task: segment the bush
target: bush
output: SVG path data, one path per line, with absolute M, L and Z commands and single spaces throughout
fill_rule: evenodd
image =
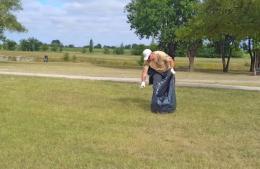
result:
M 73 55 L 72 60 L 74 62 L 76 62 L 77 58 L 75 55 Z
M 214 58 L 218 57 L 218 54 L 215 53 L 215 48 L 213 47 L 201 47 L 203 48 L 199 48 L 197 53 L 197 57 L 208 58 Z
M 108 48 L 104 48 L 104 49 L 103 53 L 106 54 L 110 54 L 110 50 Z
M 143 50 L 146 48 L 145 45 L 137 45 L 133 46 L 133 47 L 131 51 L 131 54 L 134 55 L 142 55 Z
M 120 48 L 122 47 L 113 49 L 113 53 L 119 55 L 125 54 L 124 53 L 124 48 Z
M 44 51 L 48 51 L 49 50 L 49 46 L 46 44 L 44 44 L 41 46 L 41 50 Z
M 144 62 L 144 56 L 142 54 L 139 61 L 138 60 L 138 65 L 143 66 Z
M 70 58 L 69 53 L 65 53 L 63 59 L 65 61 L 69 61 Z
M 232 57 L 237 58 L 243 58 L 244 54 L 244 53 L 241 49 L 237 49 L 232 52 Z
M 84 48 L 86 47 L 82 48 L 82 53 L 86 53 L 86 48 Z

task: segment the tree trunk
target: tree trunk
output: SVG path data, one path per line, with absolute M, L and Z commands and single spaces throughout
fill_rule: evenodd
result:
M 221 53 L 223 68 L 223 72 L 225 72 L 225 73 L 229 71 L 230 60 L 232 55 L 232 48 L 231 46 L 234 42 L 234 38 L 232 36 L 226 35 L 225 34 L 225 38 L 226 39 L 222 40 L 221 45 Z M 226 60 L 227 57 L 227 62 Z
M 187 55 L 189 59 L 189 70 L 190 72 L 194 70 L 194 63 L 197 52 L 198 46 L 198 42 L 193 42 L 195 43 L 192 43 L 190 47 L 189 47 L 187 51 Z
M 195 57 L 191 56 L 191 54 L 189 54 L 188 58 L 189 56 L 189 72 L 192 72 L 194 69 L 194 63 Z
M 228 72 L 229 71 L 230 59 L 232 54 L 232 50 L 230 47 L 229 52 L 227 58 L 227 62 L 225 67 L 224 72 Z
M 225 54 L 224 43 L 224 39 L 221 43 L 221 47 L 219 48 L 221 48 L 220 53 L 221 51 L 222 64 L 223 68 L 223 72 L 225 72 L 226 66 Z
M 176 55 L 177 43 L 171 42 L 167 44 L 167 54 L 173 58 L 174 59 Z
M 250 38 L 248 41 L 248 51 L 250 55 L 251 60 L 250 69 L 249 71 L 252 72 L 254 71 L 255 59 L 255 55 L 253 51 L 252 53 L 252 45 L 251 47 L 252 43 L 252 41 Z

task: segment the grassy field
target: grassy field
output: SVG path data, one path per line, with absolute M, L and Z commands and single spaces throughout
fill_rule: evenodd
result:
M 51 62 L 47 64 L 37 62 L 29 63 L 21 62 L 23 63 L 15 62 L 0 62 L 0 71 L 16 72 L 37 73 L 53 74 L 74 75 L 96 76 L 109 77 L 116 77 L 129 78 L 127 77 L 136 78 L 140 78 L 141 72 L 141 68 L 132 69 L 130 68 L 123 68 L 125 69 L 118 68 L 99 66 L 86 62 L 79 63 L 67 62 Z M 229 73 L 223 73 L 220 71 L 213 71 L 209 72 L 203 71 L 188 72 L 177 69 L 177 81 L 188 81 L 204 83 L 211 83 L 215 84 L 217 83 L 221 84 L 249 86 L 256 86 L 260 87 L 260 78 L 257 76 L 252 76 L 251 73 L 246 72 L 240 73 L 233 71 Z
M 64 62 L 64 58 L 67 53 L 70 62 L 84 62 L 93 64 L 98 66 L 118 68 L 139 68 L 141 67 L 138 63 L 140 59 L 140 56 L 136 56 L 128 54 L 123 55 L 105 54 L 101 52 L 97 52 L 93 54 L 88 53 L 84 54 L 79 52 L 33 52 L 11 51 L 0 51 L 0 56 L 8 56 L 14 59 L 14 57 L 18 56 L 22 56 L 35 58 L 35 62 L 42 62 L 43 55 L 48 55 L 50 62 Z M 222 63 L 220 58 L 196 58 L 195 63 L 195 70 L 205 72 L 221 72 L 222 68 Z M 250 58 L 231 58 L 230 68 L 231 72 L 240 73 L 248 73 L 249 68 L 250 64 Z M 187 71 L 188 67 L 188 59 L 184 57 L 176 57 L 176 65 L 178 70 Z
M 67 169 L 75 168 L 104 169 L 151 168 L 188 169 L 224 169 L 255 169 L 260 168 L 260 112 L 260 97 L 259 92 L 253 92 L 221 90 L 177 88 L 177 111 L 173 114 L 164 115 L 152 114 L 149 109 L 149 103 L 151 95 L 151 87 L 140 90 L 136 84 L 130 84 L 41 78 L 27 78 L 8 76 L 0 76 L 0 141 L 0 168 L 10 169 L 27 168 L 47 169 L 46 168 L 58 169 L 62 168 Z

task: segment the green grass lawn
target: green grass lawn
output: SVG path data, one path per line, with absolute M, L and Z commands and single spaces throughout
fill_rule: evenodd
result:
M 51 62 L 47 64 L 36 62 L 29 63 L 23 62 L 0 62 L 0 71 L 16 72 L 35 73 L 55 74 L 72 75 L 94 76 L 109 77 L 134 78 L 140 78 L 141 74 L 141 67 L 137 69 L 125 68 L 123 69 L 119 68 L 99 66 L 86 62 L 77 63 L 69 62 Z M 252 73 L 247 72 L 239 73 L 235 71 L 231 71 L 230 73 L 224 73 L 220 71 L 198 71 L 192 72 L 182 71 L 177 68 L 177 81 L 190 81 L 203 83 L 220 84 L 232 85 L 253 86 L 260 87 L 260 78 L 257 76 L 252 76 Z M 203 62 L 204 60 L 198 59 L 198 62 Z
M 177 110 L 175 114 L 161 115 L 150 113 L 149 105 L 151 94 L 151 86 L 142 90 L 135 84 L 73 80 L 41 78 L 28 78 L 8 76 L 0 76 L 0 151 L 0 168 L 9 169 L 28 168 L 47 169 L 45 168 L 58 169 L 86 168 L 93 169 L 115 169 L 152 168 L 201 169 L 205 168 L 220 169 L 255 169 L 260 168 L 260 97 L 259 92 L 252 92 L 205 89 L 177 88 Z
M 142 68 L 138 63 L 140 59 L 140 56 L 135 56 L 128 53 L 124 55 L 107 54 L 103 54 L 103 53 L 99 51 L 94 53 L 86 53 L 84 54 L 80 52 L 65 51 L 61 52 L 34 52 L 12 51 L 8 51 L 0 50 L 0 56 L 4 56 L 15 57 L 20 56 L 36 58 L 35 59 L 36 62 L 42 62 L 43 56 L 48 54 L 50 62 L 64 62 L 64 58 L 67 52 L 69 58 L 69 62 L 85 62 L 100 66 L 106 67 L 121 68 Z M 222 72 L 222 62 L 220 58 L 196 58 L 194 67 L 196 71 L 211 72 Z M 231 58 L 230 64 L 230 68 L 231 72 L 240 73 L 248 73 L 250 65 L 250 60 L 247 56 L 247 58 Z M 178 70 L 188 70 L 188 59 L 185 57 L 176 57 L 176 66 Z

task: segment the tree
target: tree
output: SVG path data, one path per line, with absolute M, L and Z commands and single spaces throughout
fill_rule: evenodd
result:
M 17 43 L 15 41 L 7 39 L 7 40 L 4 41 L 3 45 L 3 49 L 8 50 L 15 50 L 16 48 Z
M 51 45 L 51 50 L 54 51 L 58 51 L 62 52 L 63 48 L 63 44 L 59 41 L 61 40 L 52 40 Z
M 121 47 L 115 48 L 114 47 L 113 53 L 119 55 L 125 54 L 124 53 L 124 47 L 123 43 L 119 46 Z
M 22 51 L 39 51 L 42 45 L 42 42 L 41 42 L 35 38 L 30 38 L 26 39 L 22 39 L 20 42 L 20 47 Z
M 21 3 L 21 1 L 19 0 L 1 0 L 0 5 L 0 40 L 3 40 L 4 36 L 4 31 L 7 30 L 13 31 L 22 32 L 26 31 L 25 27 L 20 23 L 17 21 L 16 16 L 12 13 L 21 10 L 22 10 Z
M 102 45 L 100 44 L 98 44 L 94 46 L 94 48 L 101 49 L 102 47 Z
M 72 44 L 69 44 L 68 47 L 70 48 L 74 48 L 76 47 Z
M 176 39 L 176 31 L 192 17 L 193 13 L 193 3 L 198 1 L 196 0 L 152 0 L 154 1 L 148 0 L 132 0 L 125 8 L 127 13 L 128 23 L 130 23 L 131 29 L 134 29 L 136 34 L 141 38 L 148 38 L 153 37 L 158 39 L 160 47 L 164 49 L 170 56 L 175 57 L 176 55 L 176 50 L 178 45 L 178 41 Z
M 222 61 L 223 67 L 223 72 L 228 72 L 230 60 L 232 55 L 232 51 L 241 40 L 242 39 L 250 35 L 256 38 L 259 34 L 259 29 L 256 28 L 259 27 L 259 9 L 259 1 L 251 0 L 205 0 L 199 5 L 198 14 L 194 17 L 193 17 L 183 29 L 182 33 L 186 34 L 187 37 L 192 37 L 193 40 L 204 38 L 215 42 L 215 46 L 219 50 Z M 256 19 L 252 23 L 252 18 Z
M 89 52 L 92 53 L 93 52 L 94 44 L 93 40 L 91 39 L 89 43 Z
M 28 40 L 24 39 L 20 40 L 20 47 L 22 51 L 30 51 L 30 46 Z
M 44 51 L 48 51 L 49 49 L 49 45 L 47 44 L 42 44 L 41 46 L 41 50 Z

